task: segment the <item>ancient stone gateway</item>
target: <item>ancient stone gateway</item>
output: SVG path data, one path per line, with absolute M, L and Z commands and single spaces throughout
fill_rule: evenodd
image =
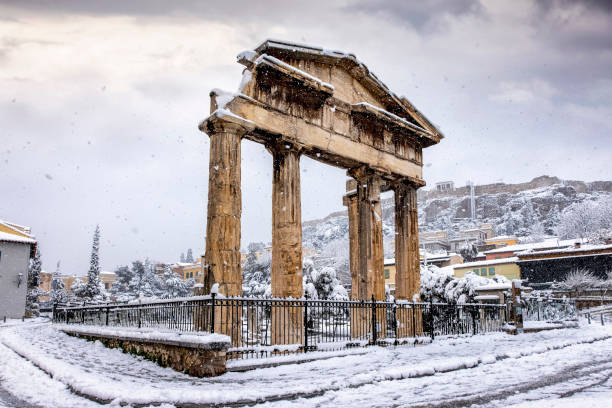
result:
M 238 55 L 238 62 L 245 66 L 239 93 L 229 94 L 216 90 L 211 91 L 211 114 L 198 127 L 210 136 L 210 155 L 205 270 L 203 275 L 204 293 L 215 283 L 219 283 L 219 293 L 228 296 L 240 296 L 242 284 L 240 257 L 241 217 L 241 139 L 245 138 L 263 144 L 273 157 L 272 296 L 285 298 L 302 296 L 302 241 L 299 168 L 301 155 L 347 170 L 349 178 L 344 203 L 348 208 L 350 237 L 350 264 L 353 299 L 384 299 L 383 241 L 380 193 L 391 189 L 395 192 L 396 252 L 396 299 L 417 299 L 420 289 L 416 190 L 425 184 L 422 177 L 422 149 L 440 141 L 443 136 L 408 100 L 393 93 L 353 55 L 302 45 L 268 40 L 255 49 Z M 277 317 L 283 327 L 295 328 L 295 340 L 299 342 L 301 314 Z M 352 316 L 353 321 L 367 317 Z

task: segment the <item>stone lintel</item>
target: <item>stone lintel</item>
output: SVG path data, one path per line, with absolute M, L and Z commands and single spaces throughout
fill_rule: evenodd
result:
M 264 144 L 268 143 L 271 138 L 278 138 L 303 148 L 303 154 L 315 160 L 337 167 L 348 169 L 365 165 L 380 172 L 386 179 L 405 178 L 425 186 L 422 176 L 422 166 L 412 161 L 398 157 L 392 153 L 382 151 L 376 148 L 351 139 L 347 134 L 338 133 L 335 125 L 327 126 L 310 122 L 304 119 L 289 115 L 243 95 L 237 95 L 228 105 L 232 112 L 241 117 L 256 123 L 256 128 L 245 135 L 247 139 Z

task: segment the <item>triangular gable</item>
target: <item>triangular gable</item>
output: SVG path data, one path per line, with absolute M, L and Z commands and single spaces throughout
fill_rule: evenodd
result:
M 393 92 L 353 54 L 327 50 L 320 47 L 269 39 L 265 41 L 254 50 L 259 54 L 265 54 L 282 59 L 291 58 L 309 60 L 317 60 L 324 63 L 342 66 L 346 71 L 384 104 L 384 108 L 395 115 L 405 118 L 426 130 L 433 135 L 437 142 L 444 136 L 417 108 L 404 97 L 399 97 Z
M 21 237 L 28 238 L 32 239 L 33 237 L 31 235 L 20 229 L 18 227 L 16 224 L 12 224 L 8 222 L 0 220 L 0 231 L 3 232 L 10 234 L 16 235 Z

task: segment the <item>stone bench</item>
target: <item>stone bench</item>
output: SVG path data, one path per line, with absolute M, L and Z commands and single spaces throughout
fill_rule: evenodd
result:
M 107 326 L 59 325 L 53 325 L 59 330 L 69 335 L 93 341 L 99 340 L 103 344 L 110 348 L 120 348 L 125 352 L 143 357 L 155 362 L 163 367 L 168 367 L 195 377 L 209 377 L 221 375 L 226 372 L 226 354 L 231 341 L 228 336 L 217 334 L 168 331 L 146 328 L 141 329 Z

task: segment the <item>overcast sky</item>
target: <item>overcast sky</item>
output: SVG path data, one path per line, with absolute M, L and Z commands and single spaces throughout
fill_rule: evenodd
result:
M 410 99 L 447 137 L 438 145 L 424 151 L 425 178 L 429 185 L 448 179 L 461 186 L 470 178 L 478 183 L 526 181 L 542 174 L 587 181 L 612 178 L 612 1 L 517 1 L 437 0 L 417 2 L 397 1 L 225 1 L 221 2 L 144 0 L 68 1 L 0 1 L 0 219 L 31 226 L 40 243 L 45 269 L 52 271 L 60 259 L 63 273 L 86 274 L 94 226 L 99 223 L 102 231 L 101 262 L 106 271 L 144 256 L 171 263 L 190 246 L 197 255 L 204 251 L 209 141 L 196 127 L 209 111 L 209 91 L 213 88 L 237 90 L 242 66 L 235 62 L 235 55 L 270 38 L 301 42 L 354 53 L 396 93 Z M 271 238 L 271 156 L 258 145 L 243 141 L 243 243 Z M 304 221 L 341 209 L 345 172 L 302 158 L 302 208 Z

